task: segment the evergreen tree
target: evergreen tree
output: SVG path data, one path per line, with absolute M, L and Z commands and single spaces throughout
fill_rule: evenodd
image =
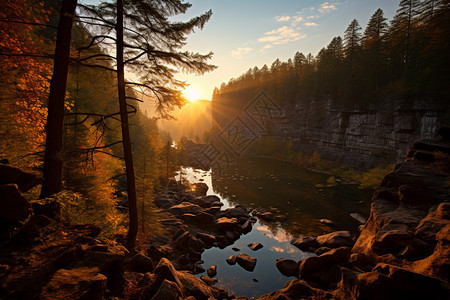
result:
M 392 22 L 391 33 L 391 39 L 393 50 L 394 58 L 399 65 L 403 67 L 403 76 L 406 78 L 408 72 L 408 68 L 410 64 L 412 35 L 414 31 L 417 19 L 418 11 L 420 4 L 420 0 L 401 0 L 399 6 L 400 6 L 396 13 Z M 393 67 L 396 68 L 395 64 Z
M 346 76 L 346 81 L 344 86 L 345 96 L 346 100 L 353 100 L 358 93 L 360 85 L 361 78 L 360 61 L 359 62 L 361 46 L 360 45 L 362 35 L 361 32 L 361 28 L 357 20 L 354 18 L 347 28 L 344 34 L 344 48 L 346 64 L 345 70 Z
M 102 2 L 99 6 L 83 5 L 84 10 L 91 14 L 87 18 L 92 21 L 102 29 L 106 34 L 94 36 L 91 44 L 106 39 L 114 41 L 116 48 L 116 56 L 104 55 L 100 56 L 115 60 L 117 65 L 118 93 L 122 132 L 122 140 L 126 169 L 130 219 L 127 241 L 129 250 L 134 248 L 138 229 L 135 178 L 128 121 L 128 106 L 127 99 L 134 99 L 130 95 L 126 95 L 126 85 L 139 88 L 146 94 L 152 95 L 156 102 L 157 109 L 164 117 L 175 107 L 181 107 L 186 101 L 180 90 L 187 84 L 174 78 L 174 74 L 179 71 L 183 71 L 200 74 L 212 70 L 216 67 L 205 62 L 212 57 L 212 53 L 204 55 L 179 51 L 186 43 L 187 35 L 197 27 L 202 28 L 212 15 L 210 11 L 187 22 L 173 22 L 169 19 L 174 15 L 185 13 L 191 5 L 178 0 L 169 1 L 159 0 L 154 1 L 126 0 L 118 0 L 112 3 Z M 125 68 L 139 75 L 140 82 L 126 81 L 124 76 Z M 112 30 L 116 30 L 116 36 L 112 37 L 107 33 Z
M 371 17 L 364 32 L 363 42 L 364 58 L 364 70 L 367 92 L 378 91 L 380 87 L 380 82 L 384 73 L 386 72 L 386 61 L 387 59 L 385 51 L 386 45 L 386 36 L 388 32 L 388 28 L 387 19 L 385 18 L 382 10 L 378 9 Z

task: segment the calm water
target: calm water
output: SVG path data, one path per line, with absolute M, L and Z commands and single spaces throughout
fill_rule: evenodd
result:
M 316 173 L 295 167 L 287 163 L 266 159 L 241 160 L 226 170 L 214 171 L 216 170 L 205 171 L 188 168 L 184 169 L 186 178 L 192 183 L 203 181 L 209 186 L 208 194 L 218 195 L 224 204 L 223 209 L 240 204 L 250 209 L 257 208 L 274 211 L 274 214 L 281 217 L 276 221 L 272 222 L 259 221 L 255 223 L 251 232 L 243 236 L 233 244 L 223 249 L 213 248 L 207 250 L 202 254 L 205 270 L 212 265 L 217 265 L 217 286 L 224 288 L 238 296 L 256 297 L 283 287 L 285 283 L 294 277 L 284 277 L 275 266 L 276 258 L 284 258 L 298 260 L 315 255 L 310 253 L 304 253 L 289 243 L 292 238 L 304 235 L 318 235 L 338 230 L 347 230 L 356 233 L 359 224 L 349 213 L 358 213 L 368 218 L 370 198 L 372 191 L 358 189 L 356 186 L 339 184 L 335 187 L 323 188 L 315 186 L 319 184 L 325 185 L 329 175 Z M 247 272 L 237 264 L 232 266 L 225 263 L 228 256 L 245 253 L 258 259 L 254 272 Z M 317 221 L 323 218 L 331 219 L 336 225 L 333 229 Z M 247 245 L 254 242 L 261 242 L 264 247 L 257 251 L 252 251 Z M 232 251 L 233 247 L 240 248 L 238 252 Z

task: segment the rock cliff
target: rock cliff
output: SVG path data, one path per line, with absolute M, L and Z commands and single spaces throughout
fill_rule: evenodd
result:
M 317 151 L 325 158 L 342 162 L 353 167 L 367 168 L 399 162 L 403 159 L 408 149 L 414 141 L 429 138 L 434 138 L 436 130 L 441 127 L 449 126 L 450 120 L 448 109 L 448 103 L 436 101 L 432 99 L 410 99 L 386 98 L 379 101 L 376 105 L 336 104 L 331 97 L 298 99 L 294 104 L 277 105 L 266 94 L 262 93 L 248 103 L 239 104 L 213 103 L 213 119 L 221 128 L 225 128 L 232 123 L 235 117 L 239 117 L 248 128 L 247 134 L 253 136 L 270 135 L 282 140 L 292 140 L 294 147 L 302 152 L 310 152 Z

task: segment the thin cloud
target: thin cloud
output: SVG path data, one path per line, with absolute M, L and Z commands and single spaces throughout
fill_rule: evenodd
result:
M 319 24 L 312 22 L 307 22 L 305 23 L 304 24 L 304 25 L 309 27 L 318 26 Z
M 295 26 L 302 21 L 303 21 L 303 17 L 299 16 L 296 16 L 292 17 L 292 26 Z
M 334 3 L 332 4 L 328 2 L 323 2 L 325 3 L 320 4 L 320 8 L 318 8 L 319 12 L 321 12 L 323 14 L 328 13 L 334 10 L 337 10 L 337 6 L 336 8 L 337 3 Z
M 291 17 L 289 16 L 276 16 L 275 18 L 277 22 L 287 22 L 289 21 Z
M 267 32 L 264 34 L 265 36 L 258 39 L 258 41 L 263 42 L 270 42 L 274 44 L 283 44 L 295 41 L 305 37 L 305 35 L 288 26 L 284 26 L 277 29 Z
M 236 49 L 231 51 L 231 54 L 234 58 L 239 59 L 243 57 L 243 56 L 249 53 L 253 50 L 252 48 L 248 47 L 242 48 L 240 47 Z

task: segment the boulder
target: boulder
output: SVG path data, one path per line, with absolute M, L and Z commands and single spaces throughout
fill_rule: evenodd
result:
M 11 184 L 15 184 L 18 186 L 18 190 L 23 193 L 29 190 L 42 182 L 42 179 L 37 177 L 33 174 L 29 173 L 23 171 L 18 168 L 5 164 L 0 163 L 0 185 Z
M 193 194 L 196 196 L 206 196 L 208 189 L 209 189 L 206 183 L 201 182 L 193 184 Z
M 342 299 L 443 299 L 448 299 L 448 291 L 443 282 L 435 278 L 426 276 L 397 267 L 391 265 L 380 263 L 371 272 L 363 273 L 354 272 L 344 268 L 342 270 L 342 278 L 338 286 L 339 288 L 335 293 L 336 297 Z
M 315 254 L 319 256 L 331 250 L 331 248 L 327 247 L 322 247 L 318 248 L 315 252 Z
M 164 279 L 156 294 L 150 299 L 153 300 L 160 300 L 175 299 L 179 299 L 179 298 L 182 294 L 180 289 L 178 285 L 175 283 L 171 281 Z
M 415 261 L 413 264 L 413 270 L 422 274 L 435 277 L 447 282 L 450 277 L 449 259 L 450 255 L 450 224 L 448 224 L 437 233 L 436 236 L 437 244 L 432 254 L 428 257 L 424 259 Z
M 192 296 L 196 298 L 194 299 L 201 300 L 206 300 L 213 297 L 213 293 L 209 286 L 200 279 L 193 275 L 188 272 L 183 271 L 179 271 L 177 275 L 181 284 L 180 288 L 185 296 Z
M 266 295 L 261 296 L 258 300 L 272 300 L 277 299 L 281 300 L 288 299 L 309 299 L 314 294 L 314 290 L 309 284 L 301 280 L 295 279 L 286 283 L 284 288 Z M 316 299 L 321 299 L 320 297 Z M 327 299 L 326 297 L 322 299 Z
M 125 260 L 125 256 L 122 254 L 106 252 L 92 251 L 87 251 L 85 255 L 82 260 L 78 262 L 75 266 L 77 268 L 85 268 L 83 267 L 93 268 L 97 267 L 101 273 L 107 277 L 107 288 L 111 291 L 115 293 L 120 293 L 122 289 L 124 284 L 123 279 Z
M 320 256 L 311 257 L 304 259 L 299 267 L 300 277 L 304 277 L 308 275 L 330 267 L 332 265 L 343 265 L 348 262 L 350 257 L 351 249 L 347 247 L 339 247 L 341 248 L 334 249 Z
M 196 215 L 200 213 L 203 209 L 199 206 L 195 204 L 193 204 L 189 202 L 183 202 L 179 204 L 171 207 L 170 206 L 169 210 L 172 214 L 180 216 L 187 213 Z
M 217 214 L 218 217 L 222 217 L 235 218 L 239 220 L 244 220 L 242 223 L 244 222 L 250 217 L 246 209 L 241 206 L 236 206 L 238 207 L 231 208 L 225 209 L 227 210 L 222 211 Z
M 337 248 L 346 246 L 347 247 L 351 247 L 353 246 L 354 242 L 349 231 L 338 231 L 319 236 L 316 239 L 317 243 L 322 247 Z
M 256 242 L 254 243 L 248 244 L 248 246 L 251 250 L 256 251 L 264 247 L 263 246 L 261 243 L 257 242 Z
M 216 242 L 216 240 L 215 236 L 208 234 L 200 232 L 196 234 L 196 237 L 202 241 L 207 245 L 211 245 L 215 243 L 213 242 Z
M 238 219 L 234 218 L 220 217 L 222 218 L 217 219 L 216 222 L 216 226 L 218 231 L 221 232 L 231 231 L 232 232 L 239 232 L 239 234 L 242 230 L 241 225 L 240 227 Z
M 252 229 L 252 225 L 253 223 L 248 220 L 242 225 L 241 224 L 242 229 L 242 233 L 245 234 L 249 233 Z
M 236 262 L 243 268 L 248 271 L 252 272 L 254 269 L 256 265 L 257 259 L 246 254 L 240 253 L 236 258 Z
M 213 296 L 210 288 L 201 280 L 188 272 L 181 271 L 177 271 L 169 260 L 163 257 L 159 262 L 154 271 L 155 274 L 161 276 L 161 277 L 173 282 L 180 288 L 183 298 L 190 296 L 192 296 L 196 299 L 205 300 Z
M 358 269 L 367 272 L 371 271 L 375 266 L 375 262 L 374 259 L 370 258 L 369 256 L 362 253 L 352 253 L 349 260 L 349 263 Z
M 204 247 L 205 246 L 203 242 L 195 237 L 190 233 L 190 232 L 186 231 L 180 235 L 174 240 L 173 241 L 173 245 L 178 248 L 180 249 L 184 249 L 190 247 L 194 248 L 195 249 L 200 249 Z
M 149 257 L 148 257 L 140 253 L 138 253 L 132 257 L 128 262 L 126 265 L 126 270 L 135 272 L 140 273 L 145 273 L 153 271 L 154 265 L 152 261 Z
M 310 237 L 309 236 L 305 237 L 295 238 L 291 240 L 291 244 L 303 251 L 314 251 L 319 245 L 315 237 Z
M 226 259 L 226 262 L 230 265 L 234 265 L 236 264 L 237 256 L 235 255 L 234 255 L 230 256 L 230 257 Z
M 197 223 L 202 227 L 210 228 L 213 225 L 215 221 L 215 217 L 212 215 L 206 212 L 201 212 L 197 217 Z
M 202 275 L 200 278 L 204 283 L 211 287 L 212 286 L 218 282 L 218 280 L 214 278 L 209 277 L 211 276 L 206 276 Z
M 304 280 L 314 287 L 322 289 L 330 289 L 341 280 L 341 272 L 340 270 L 342 266 L 347 266 L 350 255 L 350 248 L 346 247 L 342 247 L 340 248 L 334 249 L 320 256 L 310 257 L 302 261 L 299 268 L 299 278 Z
M 213 206 L 212 206 L 204 210 L 204 212 L 208 213 L 212 215 L 216 215 L 219 211 L 220 213 L 221 207 L 216 205 L 215 205 Z
M 23 220 L 29 216 L 30 212 L 31 205 L 21 194 L 19 190 L 18 185 L 14 184 L 4 184 L 0 186 L 0 222 L 5 222 L 5 224 L 12 223 Z
M 100 274 L 98 268 L 86 268 L 77 268 L 69 270 L 63 269 L 56 271 L 51 280 L 42 290 L 39 299 L 59 299 L 63 300 L 70 299 L 102 299 L 104 295 L 106 288 L 107 279 L 104 275 Z
M 209 277 L 213 277 L 217 275 L 217 267 L 218 266 L 215 265 L 211 266 L 211 267 L 207 269 L 207 273 Z
M 280 258 L 276 260 L 276 266 L 280 273 L 288 277 L 293 276 L 297 276 L 299 271 L 299 264 L 295 261 L 293 260 Z
M 177 204 L 177 202 L 175 199 L 163 194 L 155 197 L 154 202 L 158 207 L 166 209 L 171 207 Z
M 214 204 L 216 206 L 218 206 L 217 203 L 221 203 L 220 198 L 214 195 L 210 195 L 203 197 L 199 197 L 194 200 L 194 203 L 204 208 L 208 208 L 210 207 Z

